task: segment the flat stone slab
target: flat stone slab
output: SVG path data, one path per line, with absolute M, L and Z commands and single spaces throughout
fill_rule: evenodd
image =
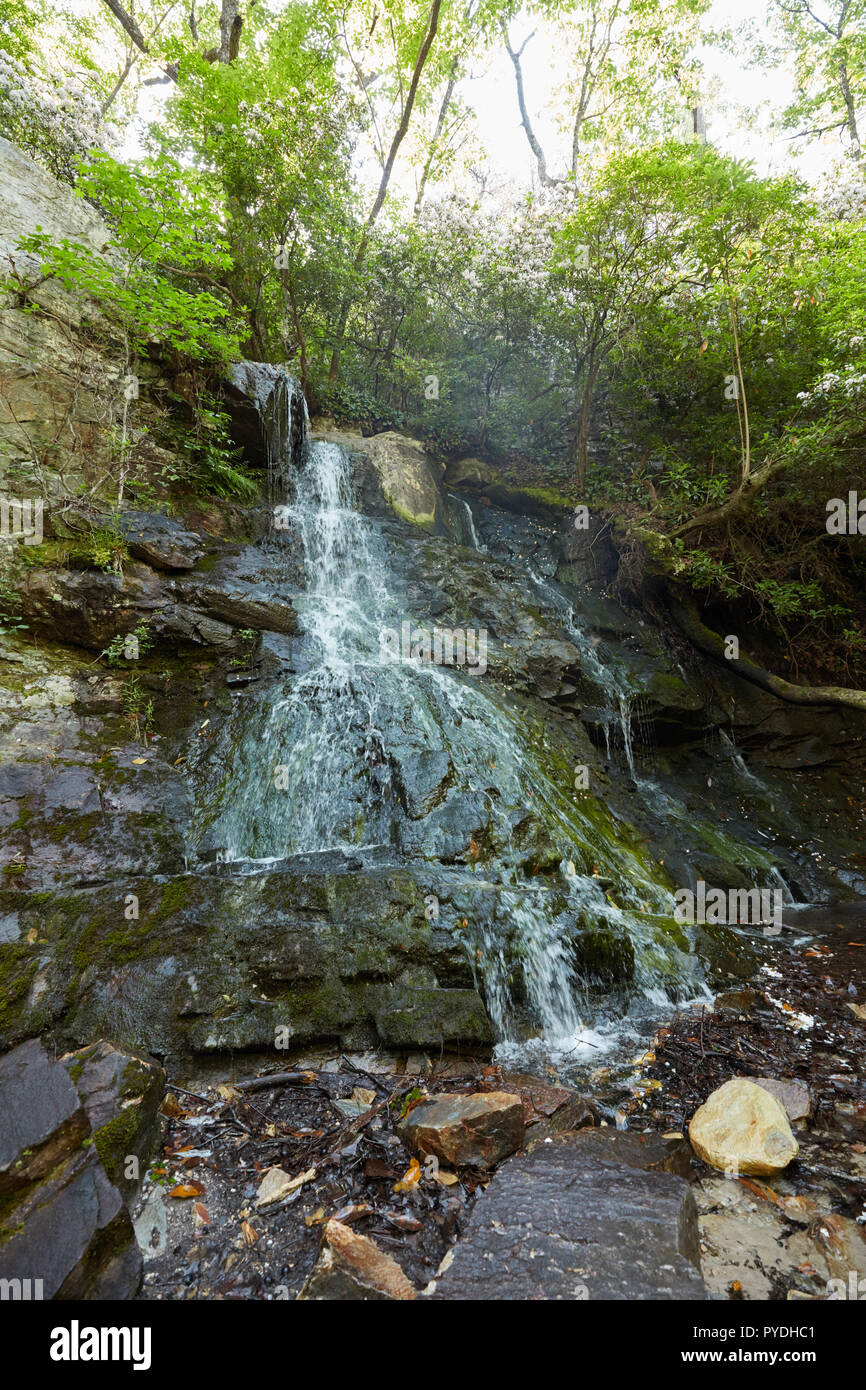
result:
M 75 1087 L 64 1069 L 55 1065 L 38 1038 L 34 1037 L 0 1058 L 0 1194 L 24 1186 L 45 1174 L 63 1157 L 80 1145 L 89 1133 L 89 1126 Z
M 428 1295 L 437 1300 L 471 1301 L 656 1300 L 703 1300 L 710 1297 L 701 1276 L 697 1208 L 684 1179 L 663 1171 L 647 1171 L 616 1158 L 616 1139 L 606 1139 L 602 1148 L 588 1144 L 583 1134 L 558 1137 L 504 1163 L 475 1207 L 464 1234 Z M 634 1145 L 628 1144 L 633 1164 Z
M 119 514 L 117 521 L 118 528 L 125 537 L 130 554 L 155 568 L 162 570 L 180 570 L 191 569 L 205 552 L 199 535 L 188 531 L 179 521 L 159 513 L 130 510 Z

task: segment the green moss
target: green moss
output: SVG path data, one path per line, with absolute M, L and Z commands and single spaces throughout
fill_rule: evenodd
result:
M 18 1011 L 18 1007 L 29 991 L 38 967 L 38 963 L 35 949 L 26 942 L 13 942 L 0 946 L 0 1029 L 6 1029 L 12 1024 Z
M 159 906 L 147 915 L 153 920 L 161 922 L 170 916 L 184 909 L 189 905 L 193 895 L 193 877 L 181 877 L 169 881 L 163 886 Z
M 93 1141 L 104 1168 L 114 1183 L 123 1178 L 124 1159 L 135 1152 L 135 1142 L 138 1137 L 140 1118 L 139 1107 L 133 1104 L 128 1106 L 110 1121 L 94 1132 Z

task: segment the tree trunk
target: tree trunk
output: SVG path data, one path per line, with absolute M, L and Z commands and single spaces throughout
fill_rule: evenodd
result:
M 669 540 L 698 530 L 716 527 L 726 522 L 737 513 L 749 505 L 755 494 L 789 466 L 790 460 L 784 459 L 766 464 L 756 472 L 746 476 L 733 494 L 720 505 L 701 512 L 667 533 Z
M 598 371 L 598 365 L 591 358 L 581 403 L 576 441 L 576 460 L 578 489 L 582 492 L 585 486 L 588 461 L 588 447 L 594 387 Z
M 352 266 L 353 276 L 357 275 L 364 263 L 369 236 L 384 203 L 397 154 L 408 129 L 422 73 L 436 35 L 442 0 L 433 0 L 427 31 L 418 52 L 409 89 L 400 122 L 393 138 L 382 174 L 376 198 L 366 221 Z M 350 289 L 341 302 L 335 339 L 329 371 L 329 383 L 332 387 L 337 381 L 343 340 L 354 293 Z
M 763 669 L 747 657 L 731 658 L 725 657 L 725 640 L 705 626 L 693 606 L 672 598 L 671 611 L 677 623 L 688 638 L 700 649 L 710 656 L 723 661 L 745 679 L 788 702 L 803 705 L 839 705 L 866 711 L 866 692 L 831 686 L 802 686 L 794 684 Z

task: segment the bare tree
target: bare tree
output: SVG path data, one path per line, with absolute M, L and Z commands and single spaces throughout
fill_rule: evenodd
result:
M 238 56 L 241 35 L 246 14 L 241 12 L 241 0 L 222 0 L 220 16 L 220 41 L 218 45 L 202 51 L 200 56 L 208 63 L 232 63 Z M 118 0 L 105 0 L 105 3 L 139 51 L 148 56 L 153 56 L 151 47 L 153 36 L 146 38 L 135 18 Z M 195 43 L 199 43 L 199 34 L 196 14 L 195 0 L 191 0 L 188 18 L 189 29 Z M 168 62 L 161 65 L 164 71 L 171 80 L 178 82 L 179 66 L 177 62 Z M 257 0 L 247 0 L 246 13 L 253 8 Z

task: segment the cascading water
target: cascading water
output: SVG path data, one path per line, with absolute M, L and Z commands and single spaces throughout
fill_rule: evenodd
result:
M 465 525 L 464 529 L 470 547 L 480 553 L 486 553 L 486 547 L 480 541 L 478 535 L 472 510 L 468 502 L 464 499 L 449 493 L 449 498 L 461 507 Z
M 611 717 L 605 720 L 604 728 L 607 756 L 611 755 L 610 729 L 612 720 L 618 721 L 626 763 L 633 781 L 639 783 L 641 779 L 635 765 L 633 735 L 633 698 L 626 679 L 616 666 L 604 663 L 599 656 L 595 642 L 580 627 L 575 619 L 574 606 L 558 588 L 530 568 L 529 572 L 534 584 L 561 616 L 564 628 L 579 651 L 586 672 L 598 687 L 604 691 L 609 703 Z
M 549 1046 L 572 1050 L 581 1033 L 583 986 L 572 949 L 576 922 L 629 932 L 636 958 L 635 981 L 647 996 L 672 983 L 683 997 L 700 985 L 697 964 L 663 924 L 673 908 L 670 893 L 593 797 L 578 797 L 546 768 L 544 754 L 515 710 L 478 675 L 415 659 L 393 660 L 380 639 L 384 629 L 399 629 L 407 615 L 403 586 L 380 525 L 353 507 L 350 458 L 340 445 L 316 441 L 307 445 L 301 468 L 290 470 L 293 493 L 279 504 L 280 526 L 301 539 L 305 588 L 292 596 L 304 635 L 292 645 L 295 670 L 265 695 L 239 695 L 212 743 L 189 750 L 196 786 L 195 830 L 199 851 L 230 860 L 262 861 L 333 850 L 351 853 L 383 847 L 398 860 L 455 865 L 472 839 L 453 820 L 449 808 L 468 804 L 487 827 L 495 851 L 449 872 L 472 886 L 479 907 L 476 920 L 464 917 L 454 926 L 481 978 L 491 1017 L 501 1039 L 541 1028 Z M 425 842 L 406 809 L 408 767 L 438 769 L 440 805 L 424 826 L 436 823 L 437 845 Z M 554 845 L 561 871 L 539 881 L 527 876 L 528 851 L 514 830 L 525 826 Z M 280 551 L 284 532 L 276 528 L 266 542 Z

